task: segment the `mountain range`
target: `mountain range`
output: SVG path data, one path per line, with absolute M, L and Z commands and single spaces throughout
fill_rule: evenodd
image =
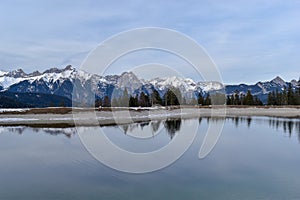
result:
M 161 97 L 165 94 L 166 90 L 171 87 L 175 87 L 179 89 L 184 97 L 188 100 L 197 97 L 200 92 L 205 97 L 208 93 L 212 93 L 225 90 L 227 96 L 236 92 L 245 93 L 250 90 L 252 94 L 256 96 L 266 103 L 268 93 L 276 90 L 281 91 L 290 84 L 294 89 L 298 87 L 298 81 L 294 80 L 287 82 L 281 78 L 277 77 L 270 81 L 261 82 L 251 85 L 244 84 L 234 85 L 224 85 L 218 82 L 211 81 L 207 82 L 196 82 L 189 78 L 175 77 L 157 78 L 150 80 L 139 79 L 133 72 L 125 72 L 120 75 L 113 75 L 101 76 L 76 69 L 69 65 L 63 69 L 53 68 L 47 70 L 43 72 L 36 71 L 28 74 L 21 69 L 9 71 L 0 71 L 0 107 L 37 107 L 60 106 L 72 106 L 72 97 L 75 102 L 83 102 L 87 104 L 93 104 L 94 98 L 103 99 L 105 96 L 117 98 L 121 96 L 126 87 L 129 95 L 138 95 L 142 92 L 149 96 L 155 88 Z M 72 92 L 74 87 L 76 87 L 77 94 Z M 92 94 L 93 98 L 90 98 Z

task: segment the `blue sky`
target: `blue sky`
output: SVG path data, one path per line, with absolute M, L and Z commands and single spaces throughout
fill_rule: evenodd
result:
M 0 2 L 0 69 L 7 70 L 22 68 L 27 72 L 38 70 L 42 71 L 50 67 L 63 67 L 69 63 L 77 67 L 89 53 L 93 49 L 101 42 L 111 36 L 125 30 L 143 27 L 162 27 L 176 30 L 190 36 L 205 48 L 219 68 L 225 83 L 253 83 L 260 80 L 269 80 L 278 75 L 287 80 L 298 79 L 300 75 L 299 65 L 300 61 L 300 1 L 262 1 L 258 0 L 248 1 L 140 1 L 96 1 L 83 0 L 61 1 L 57 0 L 29 1 L 5 1 Z M 194 78 L 191 72 L 190 77 Z

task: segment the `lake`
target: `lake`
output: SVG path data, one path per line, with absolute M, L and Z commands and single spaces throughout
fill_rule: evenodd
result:
M 105 126 L 101 128 L 106 136 L 121 148 L 134 152 L 148 152 L 161 148 L 174 139 L 177 134 L 186 135 L 194 125 L 199 127 L 195 140 L 187 151 L 176 162 L 165 168 L 154 172 L 142 174 L 130 174 L 117 171 L 104 165 L 89 154 L 81 142 L 75 128 L 42 128 L 20 127 L 0 127 L 0 199 L 8 200 L 13 199 L 41 199 L 45 200 L 82 199 L 129 200 L 164 199 L 293 199 L 300 199 L 300 172 L 300 119 L 271 118 L 267 117 L 239 117 L 234 118 L 226 118 L 222 133 L 216 145 L 207 157 L 203 159 L 198 158 L 199 149 L 204 139 L 208 126 L 212 123 L 223 123 L 222 119 L 206 118 L 182 120 L 155 121 L 119 126 Z M 133 134 L 145 134 L 146 139 L 136 138 L 129 136 Z M 95 129 L 94 127 L 85 127 L 87 134 Z

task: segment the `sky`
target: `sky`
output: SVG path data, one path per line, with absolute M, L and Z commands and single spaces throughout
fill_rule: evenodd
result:
M 300 1 L 255 0 L 251 1 L 200 1 L 202 0 L 192 1 L 155 0 L 151 1 L 141 0 L 114 1 L 88 0 L 45 0 L 41 1 L 25 0 L 2 0 L 0 4 L 0 70 L 10 70 L 21 68 L 28 73 L 37 70 L 42 71 L 51 67 L 62 68 L 70 64 L 78 68 L 83 61 L 101 42 L 114 35 L 127 30 L 146 27 L 160 27 L 175 30 L 192 38 L 204 48 L 218 68 L 224 83 L 254 83 L 258 81 L 270 80 L 278 75 L 288 81 L 292 79 L 298 79 L 300 75 L 299 65 L 300 61 Z M 153 53 L 149 56 L 146 51 L 138 56 L 140 60 L 134 64 L 146 66 L 153 59 L 153 63 L 163 62 L 154 57 L 160 57 Z M 193 71 L 185 70 L 186 66 L 174 59 L 172 63 L 186 72 L 185 77 L 195 78 Z M 125 59 L 124 63 L 132 67 L 133 63 Z M 122 62 L 115 68 L 121 68 Z M 147 60 L 145 65 L 140 61 Z M 113 69 L 110 73 L 118 73 Z

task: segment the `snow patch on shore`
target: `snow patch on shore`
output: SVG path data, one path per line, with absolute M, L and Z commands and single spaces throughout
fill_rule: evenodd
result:
M 20 109 L 10 108 L 6 108 L 4 109 L 0 109 L 0 113 L 13 112 L 20 112 L 20 113 L 30 110 L 28 109 Z
M 28 118 L 0 118 L 0 122 L 19 122 L 26 121 L 24 122 L 31 121 L 36 121 L 40 119 Z

